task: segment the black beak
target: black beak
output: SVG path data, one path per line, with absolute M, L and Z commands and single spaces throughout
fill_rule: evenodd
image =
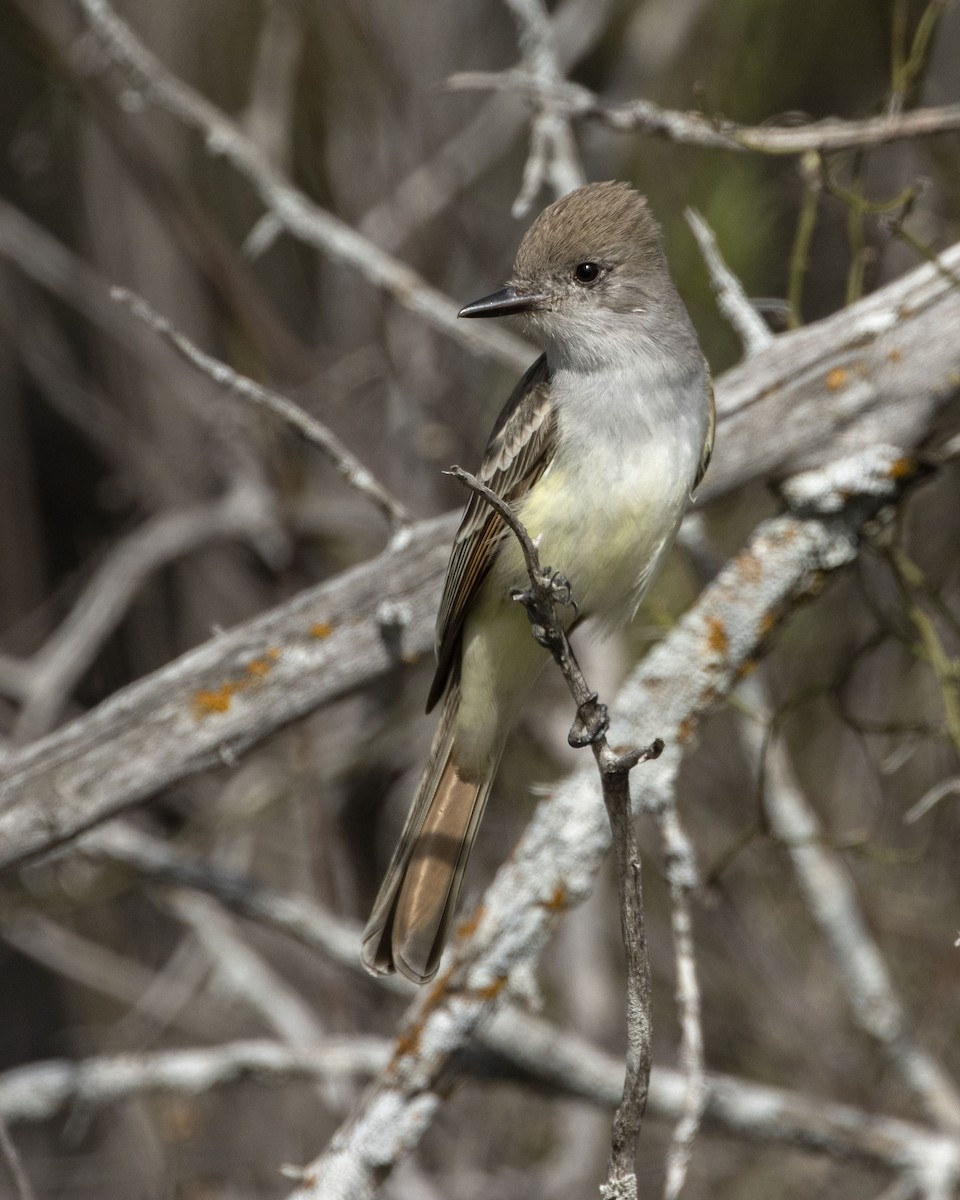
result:
M 458 316 L 462 318 L 481 317 L 496 317 L 528 312 L 537 308 L 548 298 L 540 294 L 525 294 L 510 286 L 508 286 L 494 293 L 467 305 L 459 311 Z

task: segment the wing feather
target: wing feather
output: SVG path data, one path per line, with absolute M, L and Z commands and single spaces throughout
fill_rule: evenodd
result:
M 545 356 L 541 356 L 522 377 L 496 422 L 476 476 L 500 496 L 513 503 L 525 495 L 550 464 L 556 447 L 556 415 L 552 403 Z M 436 645 L 438 665 L 427 703 L 428 713 L 442 696 L 455 666 L 463 623 L 479 587 L 488 572 L 506 528 L 501 518 L 478 495 L 470 494 L 450 555 L 437 622 Z

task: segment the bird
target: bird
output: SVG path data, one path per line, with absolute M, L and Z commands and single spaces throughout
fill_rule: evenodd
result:
M 461 319 L 517 316 L 543 351 L 519 381 L 495 423 L 476 477 L 511 505 L 552 571 L 570 581 L 576 606 L 565 610 L 570 627 L 590 618 L 602 632 L 628 624 L 669 549 L 712 454 L 715 423 L 712 381 L 692 323 L 670 275 L 658 225 L 645 198 L 625 182 L 589 183 L 546 206 L 521 240 L 507 286 L 460 309 Z M 426 709 L 442 706 L 430 753 L 393 857 L 363 933 L 361 958 L 374 974 L 400 973 L 417 984 L 428 982 L 438 969 L 467 862 L 510 728 L 548 657 L 511 592 L 529 585 L 520 545 L 496 512 L 475 492 L 467 502 L 450 554 L 436 625 L 437 666 Z

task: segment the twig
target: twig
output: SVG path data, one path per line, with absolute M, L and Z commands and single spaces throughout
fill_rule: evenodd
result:
M 531 359 L 531 347 L 511 333 L 474 322 L 457 322 L 456 307 L 446 295 L 429 286 L 414 270 L 385 253 L 343 221 L 319 207 L 295 187 L 272 165 L 262 151 L 220 110 L 165 68 L 104 0 L 74 0 L 109 59 L 122 70 L 130 84 L 141 91 L 144 99 L 160 106 L 203 135 L 210 153 L 224 158 L 254 187 L 265 205 L 294 237 L 357 269 L 371 283 L 387 292 L 398 302 L 474 353 L 491 356 L 513 367 L 526 369 Z
M 169 344 L 189 363 L 219 386 L 268 411 L 282 420 L 325 454 L 346 481 L 370 500 L 383 512 L 392 530 L 396 532 L 408 524 L 411 518 L 403 505 L 391 496 L 373 475 L 326 426 L 283 395 L 273 391 L 236 372 L 225 363 L 203 352 L 168 320 L 153 309 L 143 298 L 126 288 L 116 287 L 111 290 L 112 298 L 129 309 L 139 320 Z
M 485 102 L 476 115 L 426 161 L 415 168 L 397 184 L 391 195 L 370 209 L 359 222 L 358 230 L 394 253 L 412 234 L 450 206 L 456 198 L 499 159 L 526 126 L 527 114 L 507 98 L 496 96 Z M 564 0 L 549 17 L 558 68 L 562 70 L 570 66 L 595 43 L 606 23 L 613 0 Z
M 546 98 L 538 103 L 531 130 L 530 150 L 525 164 L 520 192 L 512 205 L 512 216 L 519 218 L 528 213 L 545 179 L 549 182 L 555 197 L 563 195 L 586 183 L 570 123 L 566 115 Z M 563 80 L 555 53 L 550 20 L 541 0 L 504 0 L 518 25 L 520 45 L 524 60 L 534 77 L 547 88 Z
M 23 744 L 48 732 L 80 679 L 113 629 L 119 624 L 141 587 L 160 567 L 211 542 L 231 538 L 249 539 L 273 526 L 262 489 L 244 481 L 216 500 L 151 518 L 115 546 L 93 576 L 64 621 L 32 659 L 23 663 L 23 706 L 15 726 L 14 737 Z
M 643 913 L 641 863 L 632 820 L 628 772 L 637 764 L 659 757 L 664 743 L 657 737 L 646 749 L 617 754 L 608 745 L 605 734 L 608 723 L 607 710 L 586 683 L 556 608 L 558 604 L 572 605 L 570 582 L 541 567 L 537 548 L 509 504 L 471 474 L 455 466 L 449 473 L 478 495 L 499 514 L 520 542 L 531 587 L 515 592 L 513 597 L 525 606 L 536 641 L 549 650 L 564 677 L 577 706 L 576 720 L 567 738 L 573 747 L 591 745 L 596 759 L 617 862 L 619 909 L 627 979 L 627 1045 L 623 1094 L 614 1117 L 607 1182 L 600 1188 L 603 1200 L 633 1200 L 636 1196 L 636 1148 L 648 1094 L 651 1059 L 651 982 Z
M 200 1095 L 212 1088 L 255 1076 L 263 1081 L 306 1079 L 342 1081 L 353 1076 L 366 1076 L 381 1070 L 389 1059 L 390 1045 L 384 1039 L 369 1037 L 331 1038 L 310 1047 L 292 1048 L 270 1040 L 226 1042 L 218 1046 L 144 1053 L 130 1053 L 100 1057 L 83 1062 L 49 1061 L 10 1070 L 0 1075 L 0 1116 L 11 1121 L 40 1121 L 56 1114 L 72 1101 L 99 1107 L 147 1092 L 173 1092 L 183 1095 Z
M 810 151 L 827 152 L 938 134 L 960 128 L 960 104 L 917 109 L 899 116 L 886 115 L 858 120 L 830 119 L 788 127 L 772 125 L 746 126 L 721 118 L 710 118 L 698 113 L 670 110 L 643 99 L 620 104 L 607 104 L 587 88 L 568 82 L 545 86 L 528 72 L 510 71 L 500 73 L 464 72 L 453 75 L 447 84 L 454 89 L 507 91 L 525 94 L 540 103 L 548 101 L 571 118 L 595 119 L 620 132 L 633 131 L 661 137 L 677 143 L 738 152 L 753 151 L 776 155 L 798 155 Z
M 871 934 L 847 871 L 830 849 L 817 816 L 799 788 L 781 741 L 775 739 L 765 751 L 763 800 L 771 833 L 783 842 L 790 857 L 807 908 L 822 933 L 831 952 L 857 1024 L 878 1042 L 906 1084 L 911 1088 L 931 1118 L 944 1129 L 960 1133 L 960 1090 L 913 1035 L 913 1024 L 904 1011 L 883 958 Z M 768 702 L 756 679 L 748 679 L 742 687 L 754 709 L 772 720 Z M 763 727 L 755 722 L 743 722 L 743 738 L 758 753 Z
M 435 606 L 455 522 L 453 515 L 416 525 L 405 542 L 390 545 L 381 555 L 194 649 L 147 678 L 124 688 L 89 714 L 8 757 L 0 766 L 0 869 L 72 838 L 184 775 L 222 763 L 225 752 L 234 755 L 294 719 L 429 649 L 432 644 Z M 386 630 L 380 617 L 386 602 L 405 615 L 403 622 Z
M 676 975 L 676 997 L 679 1013 L 681 1036 L 678 1058 L 685 1085 L 682 1113 L 674 1129 L 668 1154 L 664 1195 L 666 1200 L 677 1200 L 683 1188 L 690 1160 L 707 1101 L 707 1089 L 699 986 L 694 949 L 690 897 L 697 885 L 697 874 L 692 845 L 681 823 L 672 789 L 669 800 L 662 804 L 652 804 L 644 796 L 644 807 L 652 812 L 663 840 L 665 868 L 669 892 Z
M 0 1157 L 4 1162 L 15 1188 L 18 1200 L 34 1200 L 34 1194 L 28 1177 L 21 1161 L 15 1145 L 8 1131 L 6 1123 L 0 1114 Z
M 374 1075 L 388 1064 L 392 1048 L 389 1040 L 370 1037 L 337 1037 L 298 1051 L 272 1040 L 228 1041 L 217 1046 L 99 1056 L 76 1062 L 49 1059 L 0 1073 L 0 1118 L 9 1123 L 45 1122 L 77 1103 L 95 1110 L 144 1094 L 171 1093 L 193 1097 L 250 1077 L 267 1086 L 300 1080 L 341 1081 Z M 707 1076 L 707 1120 L 714 1131 L 761 1144 L 778 1144 L 860 1162 L 914 1178 L 936 1172 L 947 1187 L 960 1180 L 960 1141 L 916 1124 L 797 1092 L 762 1085 L 729 1076 L 711 1075 Z M 492 1025 L 488 1042 L 497 1054 L 501 1045 L 524 1066 L 519 1081 L 606 1106 L 615 1105 L 621 1089 L 622 1062 L 578 1039 L 576 1034 L 510 1011 Z M 649 1115 L 675 1120 L 682 1110 L 684 1082 L 678 1072 L 657 1067 L 651 1083 Z M 481 1056 L 467 1061 L 483 1077 L 503 1079 L 497 1063 Z
M 284 170 L 288 170 L 293 140 L 293 119 L 296 96 L 296 79 L 303 46 L 303 34 L 297 5 L 289 0 L 277 0 L 266 5 L 257 42 L 257 52 L 251 76 L 250 99 L 243 117 L 244 130 L 254 144 L 258 146 L 270 162 Z
M 803 284 L 808 267 L 811 244 L 816 224 L 822 186 L 822 163 L 819 154 L 813 151 L 809 151 L 800 158 L 800 173 L 804 189 L 790 256 L 788 291 L 788 324 L 791 329 L 797 329 L 803 324 L 802 313 Z
M 700 213 L 692 208 L 688 208 L 685 214 L 703 255 L 717 299 L 718 308 L 740 338 L 746 358 L 757 353 L 773 342 L 774 336 L 747 296 L 741 283 L 724 261 L 718 247 L 715 235 Z
M 904 815 L 903 819 L 905 823 L 914 823 L 926 815 L 941 800 L 950 795 L 956 794 L 960 796 L 960 775 L 940 782 L 926 791 L 923 796 L 910 807 Z
M 390 1070 L 372 1086 L 325 1153 L 310 1165 L 297 1200 L 333 1200 L 366 1194 L 415 1144 L 439 1108 L 452 1056 L 470 1041 L 478 1024 L 502 1005 L 511 974 L 530 965 L 541 952 L 561 910 L 586 896 L 610 843 L 609 823 L 596 805 L 593 769 L 575 771 L 534 814 L 512 856 L 501 868 L 470 924 L 470 937 L 457 945 L 449 970 L 421 996 L 405 1023 Z M 771 629 L 812 588 L 819 589 L 824 575 L 856 559 L 858 533 L 881 507 L 894 502 L 911 476 L 902 454 L 883 447 L 809 480 L 809 516 L 787 516 L 763 523 L 745 550 L 707 587 L 692 610 L 646 658 L 618 696 L 618 741 L 642 745 L 651 738 L 653 721 L 669 745 L 663 756 L 639 776 L 643 788 L 678 770 L 681 738 L 689 737 L 703 715 L 722 701 Z
M 0 869 L 51 847 L 187 775 L 219 761 L 224 744 L 238 752 L 319 705 L 379 677 L 398 662 L 431 650 L 436 599 L 457 517 L 413 525 L 408 541 L 210 642 L 125 690 L 55 735 L 0 762 Z M 718 453 L 699 493 L 703 503 L 750 482 L 782 476 L 807 460 L 827 461 L 843 449 L 882 437 L 907 449 L 926 437 L 944 406 L 956 395 L 960 358 L 960 292 L 941 268 L 960 267 L 960 244 L 941 254 L 939 267 L 926 264 L 833 317 L 777 338 L 775 344 L 718 379 Z M 378 615 L 384 598 L 410 615 L 399 636 L 386 638 Z
M 712 1127 L 739 1137 L 796 1146 L 840 1157 L 852 1157 L 897 1171 L 927 1161 L 944 1163 L 960 1176 L 960 1140 L 947 1138 L 920 1127 L 833 1104 L 794 1092 L 784 1092 L 728 1077 L 703 1075 L 703 1115 Z M 123 864 L 158 882 L 203 890 L 235 912 L 281 932 L 324 955 L 369 983 L 361 970 L 356 950 L 360 929 L 330 915 L 304 897 L 294 897 L 213 866 L 124 824 L 115 823 L 84 838 L 82 849 L 93 857 Z M 570 1030 L 558 1028 L 528 1013 L 507 1008 L 477 1034 L 479 1049 L 503 1058 L 510 1074 L 593 1102 L 614 1107 L 622 1097 L 623 1063 L 589 1044 Z M 679 1122 L 678 1130 L 690 1113 L 690 1074 L 656 1066 L 651 1078 L 647 1115 Z M 26 1078 L 47 1079 L 47 1067 L 41 1064 L 0 1077 L 0 1113 L 11 1119 L 42 1119 L 55 1113 L 55 1106 L 24 1116 L 18 1108 L 5 1107 L 5 1080 L 23 1079 L 13 1096 L 49 1095 L 49 1102 L 58 1107 L 70 1098 L 29 1086 Z M 288 1055 L 294 1077 L 312 1070 L 312 1054 L 298 1054 L 276 1046 L 277 1056 Z M 648 794 L 650 771 L 642 775 L 643 806 L 655 812 L 661 803 Z M 64 1064 L 64 1078 L 83 1091 L 83 1064 L 71 1075 Z M 377 980 L 377 984 L 405 993 L 409 991 L 392 976 Z M 142 1057 L 143 1079 L 149 1080 L 154 1070 L 152 1057 Z M 237 1070 L 241 1043 L 226 1051 L 230 1062 Z M 222 1080 L 213 1050 L 211 1087 Z M 157 1073 L 163 1078 L 165 1055 L 157 1058 Z

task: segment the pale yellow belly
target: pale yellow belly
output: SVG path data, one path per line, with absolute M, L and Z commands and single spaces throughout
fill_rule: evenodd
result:
M 682 488 L 657 486 L 665 481 L 643 477 L 647 486 L 637 487 L 635 479 L 585 485 L 582 475 L 572 481 L 569 473 L 552 468 L 519 506 L 519 516 L 530 534 L 538 539 L 541 564 L 569 578 L 580 615 L 614 626 L 631 620 L 645 585 L 671 544 L 685 501 Z M 495 765 L 511 723 L 547 659 L 547 653 L 535 643 L 524 608 L 509 596 L 511 588 L 527 586 L 527 576 L 520 547 L 512 534 L 502 542 L 496 563 L 482 585 L 464 626 L 461 655 L 461 700 L 456 723 L 457 759 L 468 769 L 482 774 Z M 568 622 L 575 620 L 574 608 L 564 610 Z

